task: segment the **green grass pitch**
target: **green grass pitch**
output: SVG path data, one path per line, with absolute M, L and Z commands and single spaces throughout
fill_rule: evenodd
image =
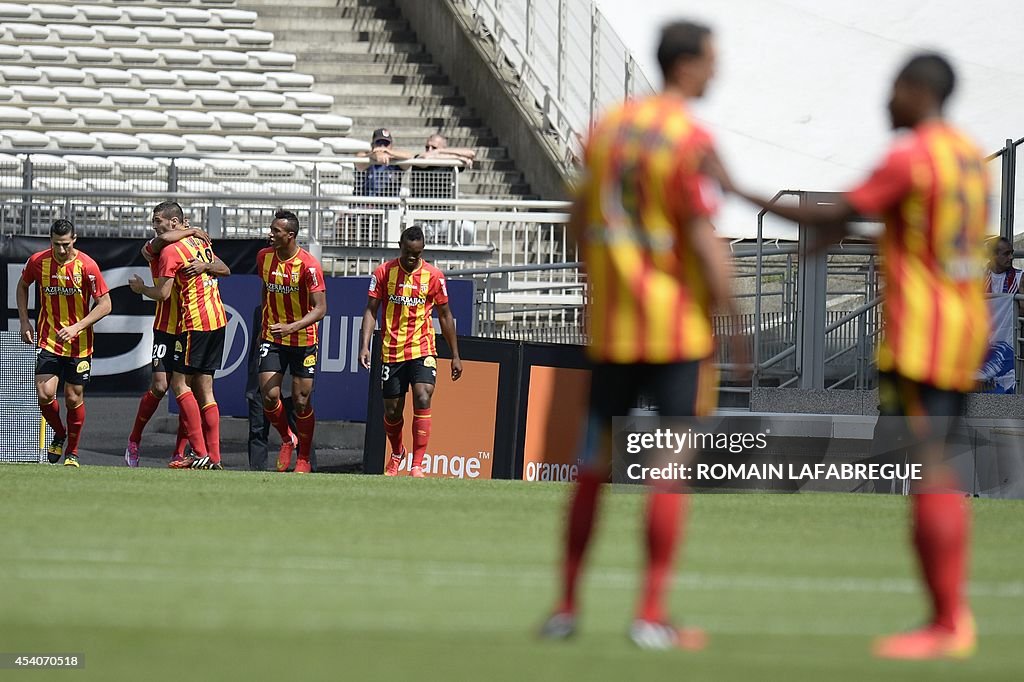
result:
M 567 643 L 538 642 L 533 634 L 553 602 L 565 485 L 324 475 L 311 476 L 84 467 L 79 470 L 27 465 L 0 467 L 0 652 L 79 653 L 86 657 L 83 671 L 0 672 L 2 679 L 149 680 L 715 680 L 1019 680 L 1024 626 L 1024 503 L 976 499 L 970 592 L 980 629 L 979 655 L 967 662 L 881 662 L 867 655 L 872 636 L 917 625 L 926 609 L 907 542 L 906 499 L 859 495 L 705 495 L 692 499 L 689 530 L 671 602 L 676 620 L 708 628 L 711 646 L 701 653 L 638 651 L 624 637 L 637 592 L 642 495 L 606 494 L 584 589 L 581 633 Z

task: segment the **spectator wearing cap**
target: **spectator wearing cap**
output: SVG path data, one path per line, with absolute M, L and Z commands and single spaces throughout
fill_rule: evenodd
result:
M 362 196 L 388 197 L 396 197 L 400 194 L 402 169 L 394 163 L 407 160 L 414 157 L 412 152 L 394 148 L 391 132 L 385 128 L 374 129 L 371 141 L 371 150 L 358 153 L 359 156 L 370 158 L 370 165 L 366 171 L 361 193 Z

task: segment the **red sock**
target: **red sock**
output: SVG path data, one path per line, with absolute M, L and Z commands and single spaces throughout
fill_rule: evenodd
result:
M 85 419 L 85 410 L 84 401 L 76 406 L 68 409 L 67 416 L 67 447 L 64 453 L 71 454 L 77 454 L 79 441 L 84 423 Z
M 313 411 L 311 407 L 306 414 L 296 414 L 296 428 L 299 446 L 297 458 L 303 460 L 309 460 L 313 439 L 315 427 L 315 419 Z
M 275 406 L 271 411 L 264 408 L 264 413 L 267 419 L 275 426 L 283 441 L 288 442 L 291 438 L 291 432 L 289 428 L 287 417 L 284 410 L 282 401 L 278 400 Z
M 637 617 L 644 620 L 656 622 L 665 622 L 664 595 L 672 576 L 672 568 L 681 519 L 685 521 L 685 514 L 688 504 L 688 496 L 654 491 L 649 497 L 647 515 L 647 550 L 648 556 L 642 601 Z
M 215 402 L 204 405 L 201 409 L 201 417 L 203 430 L 204 440 L 208 454 L 213 462 L 217 463 L 221 461 L 220 448 L 220 435 L 219 430 L 220 416 L 218 404 Z
M 48 425 L 53 429 L 55 436 L 59 438 L 66 437 L 67 432 L 61 420 L 59 405 L 55 397 L 48 403 L 44 405 L 40 405 L 40 410 Z
M 422 466 L 422 462 L 429 440 L 431 428 L 431 412 L 428 407 L 427 409 L 413 410 L 413 453 L 412 466 L 416 467 Z
M 913 537 L 924 579 L 931 597 L 933 608 L 933 623 L 951 631 L 955 629 L 957 613 L 965 606 L 964 587 L 968 550 L 969 524 L 969 508 L 961 493 L 934 492 L 912 495 Z
M 179 417 L 179 422 L 175 446 L 174 452 L 174 456 L 183 458 L 188 440 L 187 431 L 184 424 L 184 420 Z
M 391 446 L 393 454 L 400 454 L 404 452 L 403 440 L 402 433 L 404 425 L 404 419 L 400 417 L 396 423 L 390 423 L 385 416 L 384 421 L 384 428 Z
M 201 457 L 207 454 L 203 435 L 202 420 L 198 404 L 191 390 L 187 390 L 176 397 L 180 411 L 180 418 L 184 425 L 185 430 L 194 452 L 197 456 Z
M 140 403 L 132 431 L 129 437 L 129 441 L 137 443 L 141 443 L 143 430 L 159 406 L 162 399 L 154 395 L 151 391 L 147 391 L 140 400 Z
M 604 478 L 591 471 L 580 471 L 570 504 L 567 528 L 567 542 L 563 568 L 563 598 L 558 610 L 562 612 L 576 613 L 576 587 L 582 563 L 594 523 L 597 504 Z

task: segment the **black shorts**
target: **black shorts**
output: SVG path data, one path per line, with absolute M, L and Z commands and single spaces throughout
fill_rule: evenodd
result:
M 432 356 L 425 356 L 411 360 L 393 363 L 383 363 L 381 376 L 384 399 L 391 399 L 404 396 L 411 384 L 427 384 L 434 385 L 436 381 L 436 358 Z
M 154 330 L 153 346 L 152 351 L 152 368 L 154 372 L 163 372 L 169 374 L 174 371 L 174 366 L 173 362 L 175 345 L 178 337 L 176 335 L 161 331 Z
M 642 395 L 651 398 L 657 407 L 660 416 L 671 417 L 688 417 L 701 415 L 710 411 L 702 406 L 714 397 L 708 395 L 710 391 L 717 390 L 716 382 L 708 374 L 713 374 L 713 368 L 700 360 L 664 364 L 596 364 L 591 368 L 590 416 L 610 426 L 613 417 L 627 416 Z
M 216 371 L 220 369 L 222 364 L 225 339 L 225 327 L 210 331 L 186 331 L 179 335 L 176 340 L 174 356 L 174 371 L 185 375 L 201 374 L 214 375 Z
M 894 449 L 900 446 L 908 448 L 913 453 L 916 448 L 929 444 L 946 442 L 951 432 L 959 422 L 965 402 L 965 394 L 958 391 L 941 389 L 931 385 L 912 380 L 894 372 L 880 372 L 878 389 L 879 395 L 879 418 L 875 431 L 875 449 Z
M 293 378 L 314 378 L 317 355 L 317 346 L 288 346 L 264 340 L 260 340 L 258 351 L 260 359 L 258 372 L 262 373 L 266 372 L 283 373 L 287 368 L 290 372 Z
M 60 356 L 42 348 L 36 348 L 36 357 L 35 375 L 56 375 L 66 383 L 85 386 L 89 382 L 91 370 L 91 356 L 75 358 Z

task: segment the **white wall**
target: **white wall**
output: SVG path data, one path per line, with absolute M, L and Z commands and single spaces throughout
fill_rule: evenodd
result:
M 710 128 L 738 180 L 769 195 L 780 189 L 843 190 L 869 172 L 892 138 L 885 109 L 892 77 L 908 55 L 923 48 L 940 49 L 953 59 L 960 81 L 949 110 L 950 118 L 964 127 L 987 153 L 1002 147 L 1005 139 L 1024 137 L 1024 13 L 1019 0 L 862 0 L 717 0 L 691 4 L 667 0 L 646 0 L 642 16 L 634 0 L 597 0 L 599 7 L 633 51 L 653 84 L 661 80 L 654 55 L 659 27 L 667 18 L 694 18 L 709 23 L 715 31 L 719 56 L 719 74 L 706 98 L 693 109 Z M 719 231 L 730 236 L 752 236 L 756 231 L 756 211 L 731 199 L 719 219 Z M 1017 233 L 1024 232 L 1024 168 L 1019 189 Z M 771 222 L 766 233 L 781 236 L 792 234 L 782 222 Z M 998 192 L 999 164 L 991 162 L 993 190 Z M 999 207 L 997 198 L 992 202 L 992 226 L 997 224 Z

